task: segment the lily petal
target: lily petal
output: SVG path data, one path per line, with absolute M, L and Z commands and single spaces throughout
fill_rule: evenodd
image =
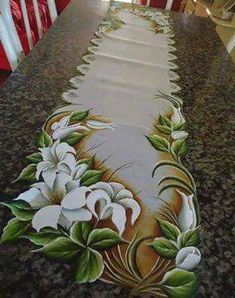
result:
M 61 142 L 63 143 L 59 143 L 56 147 L 55 149 L 56 153 L 56 156 L 58 160 L 62 161 L 63 158 L 64 160 L 64 158 L 67 152 L 68 153 L 76 154 L 76 153 L 75 149 L 71 146 L 64 142 Z
M 72 225 L 72 221 L 71 221 L 61 213 L 58 220 L 58 224 L 67 229 L 69 229 Z
M 113 189 L 109 183 L 103 182 L 97 182 L 97 183 L 92 185 L 92 186 L 89 187 L 94 190 L 97 189 L 99 189 L 105 191 L 108 195 L 110 198 L 114 197 L 114 193 Z
M 78 123 L 68 126 L 71 128 L 77 128 L 78 129 L 79 127 L 79 130 L 88 131 L 90 131 L 90 129 L 82 125 L 80 124 L 82 123 Z
M 76 164 L 76 160 L 74 155 L 70 153 L 67 153 L 64 157 L 62 161 L 60 161 L 57 165 L 58 170 L 69 174 L 75 170 Z
M 19 195 L 15 200 L 22 200 L 28 203 L 29 203 L 32 208 L 41 208 L 46 206 L 50 204 L 44 197 L 41 192 L 41 191 L 36 188 L 32 188 L 28 190 Z
M 67 127 L 56 129 L 52 135 L 52 137 L 54 140 L 66 138 L 68 136 L 72 133 L 78 131 L 89 131 L 89 129 L 79 124 L 75 124 Z
M 59 120 L 61 121 L 55 122 L 53 123 L 51 127 L 51 128 L 54 132 L 56 129 L 62 128 L 68 126 L 70 119 L 70 115 L 68 116 L 66 116 L 61 119 Z
M 98 218 L 100 218 L 101 213 L 105 205 L 109 204 L 111 201 L 110 197 L 108 195 L 105 191 L 96 189 L 98 190 L 96 190 L 92 191 L 87 197 L 87 207 L 92 213 L 92 214 Z M 100 203 L 99 208 L 99 214 L 98 216 L 95 210 L 96 204 L 98 202 Z
M 55 141 L 50 148 L 51 148 L 51 153 L 53 157 L 53 161 L 54 160 L 57 158 L 56 153 L 56 147 L 60 144 L 60 140 L 59 139 Z
M 193 195 L 189 196 L 188 199 L 189 204 L 192 214 L 192 220 L 191 229 L 192 229 L 196 228 L 197 222 L 197 218 L 195 209 L 193 199 Z
M 61 213 L 61 206 L 55 205 L 50 205 L 52 206 L 47 206 L 39 210 L 34 216 L 32 221 L 32 225 L 34 229 L 38 232 L 44 227 L 52 227 L 56 229 L 57 227 L 58 220 Z
M 84 186 L 77 189 L 75 189 L 68 193 L 63 199 L 61 203 L 61 206 L 66 209 L 71 209 L 71 210 L 80 208 L 86 205 L 86 194 L 91 191 L 90 190 L 88 187 L 84 187 Z
M 80 179 L 75 181 L 73 180 L 74 181 L 70 181 L 66 184 L 66 188 L 67 192 L 71 192 L 71 191 L 80 187 Z
M 89 127 L 93 129 L 110 129 L 114 130 L 114 123 L 100 122 L 102 121 L 94 120 L 88 120 L 86 123 L 88 127 Z
M 48 161 L 53 162 L 53 158 L 51 152 L 51 147 L 46 147 L 44 148 L 39 148 L 39 150 L 41 153 L 42 157 L 44 161 Z
M 103 219 L 103 217 L 102 215 L 106 213 L 107 210 L 111 208 L 112 210 L 112 221 L 118 230 L 121 236 L 125 229 L 126 219 L 126 212 L 125 208 L 121 205 L 114 203 L 112 203 L 105 206 L 102 211 L 101 219 Z
M 176 267 L 181 269 L 188 270 L 193 270 L 199 263 L 201 259 L 201 254 L 199 250 L 195 247 L 189 246 L 191 247 L 185 247 L 181 249 L 178 253 L 176 257 Z
M 102 219 L 103 220 L 108 218 L 111 217 L 113 208 L 112 208 L 111 204 L 103 204 L 101 208 L 100 209 L 100 219 Z
M 92 219 L 92 213 L 86 209 L 84 208 L 70 210 L 68 209 L 62 208 L 62 212 L 65 217 L 70 221 L 74 222 L 75 221 L 88 221 Z
M 66 193 L 66 186 L 69 181 L 71 181 L 71 176 L 65 173 L 58 173 L 56 176 L 53 187 L 53 195 L 58 197 L 59 196 L 63 197 Z
M 73 174 L 74 178 L 74 180 L 76 180 L 80 178 L 81 178 L 82 175 L 87 171 L 88 167 L 88 165 L 84 163 L 76 166 Z
M 182 116 L 181 109 L 179 108 L 174 108 L 173 106 L 173 113 L 171 117 L 171 121 L 174 123 L 178 124 L 180 123 L 184 123 L 185 121 L 184 117 Z
M 131 222 L 133 226 L 135 222 L 139 216 L 141 211 L 139 204 L 133 199 L 131 199 L 125 198 L 127 199 L 123 199 L 119 201 L 118 200 L 118 204 L 120 204 L 126 209 L 130 208 L 132 211 Z
M 45 170 L 42 172 L 42 176 L 47 185 L 52 189 L 53 189 L 54 182 L 56 178 L 56 169 L 54 166 L 53 168 Z
M 122 189 L 124 190 L 119 191 L 116 196 L 115 199 L 116 202 L 123 199 L 130 199 L 128 198 L 132 199 L 133 198 L 133 194 L 128 190 L 126 189 Z
M 56 168 L 54 163 L 53 163 L 49 161 L 41 161 L 43 162 L 39 162 L 37 165 L 37 166 L 36 170 L 37 168 L 36 174 L 35 176 L 38 181 L 40 176 L 40 175 L 42 172 L 47 170 L 50 169 Z
M 188 132 L 184 131 L 175 131 L 171 133 L 171 137 L 175 140 L 181 139 L 185 139 L 188 138 Z
M 46 183 L 42 182 L 37 182 L 39 183 L 35 183 L 31 186 L 34 188 L 38 189 L 46 200 L 50 202 L 52 202 L 52 192 L 48 185 Z
M 118 193 L 122 190 L 126 188 L 121 184 L 117 182 L 111 182 L 110 184 L 113 189 L 114 194 L 116 197 L 117 193 Z
M 184 232 L 185 231 L 189 229 L 192 229 L 196 227 L 196 218 L 195 209 L 193 203 L 193 195 L 188 196 L 182 192 L 178 191 L 177 192 L 181 195 L 182 201 L 182 206 L 179 215 L 178 214 L 178 219 L 180 230 Z

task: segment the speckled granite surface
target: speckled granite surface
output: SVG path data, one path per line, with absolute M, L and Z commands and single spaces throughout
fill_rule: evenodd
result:
M 203 260 L 199 267 L 200 280 L 198 297 L 232 297 L 235 291 L 232 267 L 235 263 L 232 253 L 234 245 L 232 241 L 234 234 L 234 194 L 233 189 L 235 161 L 234 139 L 235 87 L 235 67 L 215 31 L 212 22 L 198 17 L 173 14 L 179 70 L 181 78 L 182 95 L 184 100 L 184 112 L 188 124 L 190 153 L 187 157 L 187 167 L 193 174 L 197 184 L 200 201 L 202 222 L 201 235 L 201 248 Z M 84 52 L 98 25 L 106 13 L 109 4 L 96 0 L 74 0 L 69 6 L 46 36 L 0 90 L 0 189 L 2 201 L 13 198 L 23 190 L 21 186 L 11 184 L 24 166 L 23 158 L 34 151 L 34 136 L 40 129 L 51 110 L 61 102 L 60 96 L 62 92 L 69 88 L 69 79 L 76 74 L 76 67 L 80 62 L 80 57 Z M 15 246 L 0 246 L 0 297 L 129 297 L 128 291 L 99 282 L 91 285 L 77 285 L 72 283 L 67 268 L 47 260 L 42 256 L 28 253 L 31 246 L 27 241 L 21 241 Z M 1 230 L 9 217 L 9 213 L 0 211 L 2 219 Z

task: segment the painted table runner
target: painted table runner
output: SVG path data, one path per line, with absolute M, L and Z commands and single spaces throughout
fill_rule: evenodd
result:
M 99 279 L 111 283 L 129 288 L 134 295 L 149 294 L 158 297 L 193 297 L 196 291 L 197 277 L 193 271 L 201 260 L 201 254 L 197 247 L 199 237 L 198 233 L 199 215 L 196 189 L 194 179 L 185 167 L 182 161 L 187 152 L 185 122 L 182 112 L 182 99 L 177 95 L 179 91 L 174 36 L 170 15 L 155 10 L 134 5 L 119 4 L 112 6 L 106 18 L 96 32 L 78 70 L 78 75 L 71 79 L 72 89 L 62 94 L 65 104 L 59 107 L 50 115 L 36 140 L 37 150 L 26 158 L 28 165 L 20 174 L 17 183 L 26 183 L 29 187 L 14 200 L 2 204 L 9 208 L 15 217 L 8 222 L 1 238 L 2 243 L 15 241 L 20 237 L 31 241 L 35 246 L 34 253 L 40 253 L 53 260 L 69 264 L 76 283 L 94 282 Z

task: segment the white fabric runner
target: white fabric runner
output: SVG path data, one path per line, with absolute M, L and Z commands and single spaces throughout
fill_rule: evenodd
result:
M 141 201 L 154 212 L 158 201 L 155 200 L 157 183 L 160 178 L 170 173 L 170 169 L 158 170 L 159 178 L 152 179 L 151 175 L 155 162 L 161 159 L 160 154 L 151 148 L 145 136 L 151 133 L 154 118 L 162 114 L 173 113 L 168 100 L 153 98 L 158 90 L 171 95 L 171 90 L 169 52 L 169 38 L 164 34 L 156 34 L 154 30 L 150 28 L 149 21 L 135 15 L 128 10 L 121 10 L 117 15 L 126 25 L 116 31 L 104 33 L 90 65 L 86 66 L 88 69 L 82 82 L 78 89 L 73 91 L 74 97 L 69 99 L 71 103 L 81 105 L 82 110 L 92 108 L 95 113 L 110 118 L 115 124 L 117 128 L 113 131 L 107 130 L 97 131 L 91 139 L 86 142 L 87 149 L 102 143 L 94 152 L 102 161 L 111 155 L 113 156 L 105 163 L 108 168 L 114 169 L 127 163 L 131 165 L 118 173 L 122 180 L 129 184 L 136 193 L 140 193 Z M 169 191 L 165 197 L 169 199 Z M 72 111 L 75 107 L 69 106 Z

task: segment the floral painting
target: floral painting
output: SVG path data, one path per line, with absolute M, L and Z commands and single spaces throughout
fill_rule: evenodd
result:
M 35 245 L 33 253 L 42 254 L 52 260 L 68 264 L 73 272 L 74 283 L 91 283 L 99 279 L 105 282 L 127 287 L 133 295 L 152 295 L 158 297 L 194 297 L 196 293 L 197 277 L 195 270 L 201 259 L 201 254 L 198 248 L 200 219 L 196 186 L 192 176 L 184 165 L 184 158 L 188 151 L 187 140 L 186 122 L 183 116 L 183 101 L 177 94 L 180 88 L 176 83 L 178 76 L 176 72 L 177 66 L 174 62 L 174 34 L 170 17 L 166 14 L 149 8 L 126 4 L 113 5 L 107 17 L 100 26 L 92 43 L 83 59 L 83 64 L 78 67 L 79 75 L 70 81 L 78 89 L 89 71 L 89 65 L 94 63 L 96 52 L 102 42 L 103 35 L 129 25 L 117 13 L 124 10 L 147 23 L 151 34 L 164 36 L 168 42 L 169 69 L 171 93 L 167 94 L 156 89 L 153 101 L 164 100 L 171 112 L 155 115 L 147 134 L 141 136 L 142 140 L 153 154 L 157 153 L 162 158 L 151 164 L 152 169 L 147 178 L 154 180 L 158 176 L 154 200 L 159 204 L 156 212 L 147 208 L 141 196 L 129 181 L 120 176 L 116 170 L 108 167 L 106 160 L 101 159 L 98 154 L 91 154 L 96 148 L 86 150 L 86 143 L 100 132 L 114 133 L 119 124 L 106 115 L 97 114 L 95 109 L 70 109 L 71 104 L 67 102 L 63 107 L 63 111 L 59 109 L 50 115 L 35 142 L 36 148 L 35 153 L 25 157 L 28 164 L 22 171 L 15 182 L 27 185 L 27 190 L 18 195 L 14 200 L 0 203 L 11 211 L 12 217 L 4 228 L 1 238 L 1 245 L 15 242 L 21 237 Z M 71 102 L 77 95 L 71 90 L 63 94 L 64 100 Z M 171 174 L 163 175 L 161 171 L 166 168 L 171 168 Z M 165 199 L 169 194 L 170 200 Z M 139 26 L 136 30 L 142 30 Z

